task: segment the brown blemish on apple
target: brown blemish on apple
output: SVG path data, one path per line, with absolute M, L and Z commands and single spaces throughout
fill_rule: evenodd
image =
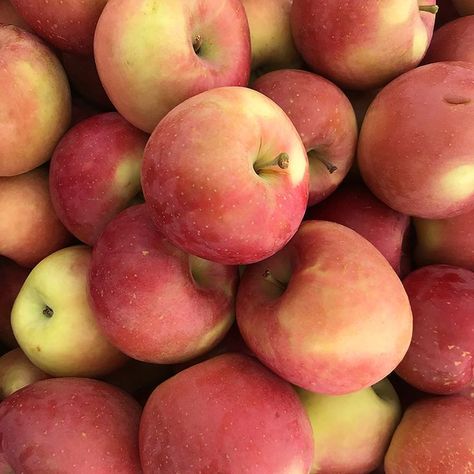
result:
M 41 352 L 41 350 L 40 346 L 36 346 L 36 350 L 37 352 Z
M 448 95 L 444 97 L 444 101 L 449 104 L 454 105 L 462 105 L 467 104 L 471 102 L 470 98 L 452 95 Z

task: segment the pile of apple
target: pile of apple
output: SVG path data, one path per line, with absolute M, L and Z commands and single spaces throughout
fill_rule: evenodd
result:
M 0 0 L 0 355 L 0 473 L 35 474 L 365 474 L 474 474 L 474 0 L 365 0 L 358 2 L 335 0 Z

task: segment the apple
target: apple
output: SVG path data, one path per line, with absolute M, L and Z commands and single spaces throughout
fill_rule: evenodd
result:
M 435 32 L 430 46 L 424 59 L 424 63 L 431 63 L 443 61 L 463 61 L 474 62 L 474 15 L 459 18 L 446 24 Z
M 197 356 L 209 350 L 222 339 L 234 321 L 234 303 L 238 276 L 237 268 L 214 263 L 185 253 L 172 245 L 156 230 L 151 220 L 146 204 L 131 207 L 122 212 L 108 224 L 94 247 L 90 271 L 90 293 L 97 320 L 104 332 L 116 347 L 133 358 L 146 362 L 166 364 L 180 362 Z
M 98 325 L 95 314 L 89 302 L 87 285 L 91 259 L 91 250 L 85 246 L 79 245 L 59 250 L 45 258 L 30 272 L 15 301 L 12 311 L 11 320 L 13 331 L 19 345 L 31 361 L 45 372 L 54 376 L 95 376 L 107 374 L 126 362 L 126 357 L 108 341 Z
M 309 161 L 309 192 L 308 205 L 313 205 L 321 201 L 333 192 L 346 176 L 354 159 L 357 142 L 357 125 L 354 111 L 348 99 L 340 89 L 329 81 L 320 76 L 306 71 L 281 69 L 266 74 L 257 79 L 252 85 L 254 89 L 264 94 L 280 106 L 292 121 L 299 133 L 308 155 Z
M 386 474 L 424 474 L 428 473 L 451 474 L 467 473 L 472 471 L 473 464 L 474 424 L 474 403 L 462 397 L 453 395 L 442 397 L 437 397 L 421 400 L 411 405 L 405 412 L 393 436 L 384 462 Z
M 251 66 L 253 73 L 258 76 L 262 73 L 289 67 L 298 67 L 302 65 L 302 60 L 295 48 L 290 27 L 290 11 L 293 0 L 242 0 L 249 26 L 250 34 L 252 61 Z
M 141 191 L 140 178 L 143 153 L 148 136 L 131 125 L 117 113 L 111 112 L 91 117 L 76 125 L 65 134 L 57 146 L 51 159 L 49 182 L 52 202 L 57 215 L 70 232 L 82 242 L 93 245 L 108 222 L 129 204 L 132 199 Z
M 404 286 L 409 298 L 413 314 L 413 338 L 409 349 L 403 360 L 397 368 L 397 374 L 420 390 L 441 395 L 446 394 L 457 393 L 474 381 L 474 375 L 472 369 L 472 359 L 474 355 L 474 322 L 472 318 L 474 311 L 474 271 L 447 265 L 431 265 L 419 269 L 409 274 L 403 281 Z
M 26 356 L 20 348 L 15 348 L 0 357 L 0 400 L 2 400 L 18 390 L 39 380 L 49 378 L 49 375 L 44 372 L 33 364 Z
M 57 49 L 83 55 L 92 54 L 94 34 L 97 22 L 107 0 L 71 0 L 65 1 L 43 2 L 39 9 L 37 0 L 10 0 L 35 33 L 47 41 Z
M 434 263 L 446 264 L 463 267 L 474 271 L 474 209 L 469 212 L 458 216 L 447 219 L 414 219 L 414 225 L 416 230 L 417 240 L 415 251 L 415 257 L 416 261 L 419 265 L 436 264 Z
M 156 0 L 109 0 L 99 20 L 96 30 L 94 44 L 95 59 L 100 78 L 111 101 L 118 111 L 132 124 L 147 132 L 152 132 L 159 121 L 174 107 L 188 98 L 206 90 L 221 86 L 246 86 L 249 78 L 251 57 L 249 29 L 244 9 L 240 0 L 175 0 L 171 2 Z
M 298 386 L 313 392 L 336 395 L 356 391 L 374 384 L 390 373 L 400 362 L 408 349 L 412 334 L 412 316 L 407 295 L 400 280 L 383 255 L 369 242 L 354 231 L 337 223 L 322 221 L 305 221 L 288 245 L 274 256 L 246 268 L 238 289 L 236 314 L 239 327 L 244 341 L 260 360 L 281 377 Z
M 470 15 L 474 15 L 474 1 L 472 0 L 452 0 L 453 3 L 455 7 L 459 14 L 463 16 Z
M 223 87 L 204 92 L 184 102 L 171 111 L 159 124 L 152 134 L 145 149 L 142 171 L 142 186 L 145 199 L 157 228 L 176 246 L 191 254 L 224 264 L 240 265 L 258 261 L 273 254 L 283 247 L 296 231 L 302 220 L 308 201 L 308 160 L 298 132 L 281 108 L 262 94 L 247 88 L 235 87 Z
M 51 200 L 48 184 L 48 171 L 44 166 L 23 174 L 10 177 L 0 177 L 0 254 L 7 257 L 22 266 L 31 268 L 49 254 L 66 246 L 71 242 L 71 236 L 55 214 Z
M 144 474 L 202 473 L 251 474 L 283 473 L 308 474 L 313 456 L 313 442 L 310 422 L 295 392 L 290 386 L 253 359 L 241 354 L 224 354 L 186 369 L 158 386 L 151 395 L 144 408 L 139 431 L 139 450 Z
M 28 31 L 29 29 L 28 25 L 24 20 L 19 14 L 15 8 L 11 3 L 10 0 L 0 0 L 0 23 L 9 24 L 17 26 L 23 29 Z
M 29 473 L 64 473 L 68 472 L 93 473 L 137 474 L 141 472 L 138 447 L 138 432 L 141 409 L 137 402 L 129 395 L 117 388 L 100 381 L 83 378 L 52 378 L 34 383 L 16 392 L 0 404 L 0 437 L 2 441 L 0 448 L 0 455 L 9 468 L 6 472 Z
M 0 99 L 0 108 L 2 112 L 0 123 L 0 176 L 12 176 L 32 170 L 48 160 L 57 142 L 69 126 L 71 111 L 71 101 L 69 85 L 62 66 L 52 51 L 35 36 L 15 26 L 0 24 Z
M 332 2 L 325 0 L 294 0 L 290 16 L 292 32 L 297 49 L 311 69 L 342 86 L 352 89 L 369 89 L 382 86 L 399 75 L 417 66 L 425 54 L 432 36 L 437 8 L 433 0 L 395 0 L 388 2 L 381 2 L 377 0 L 364 0 L 363 8 L 353 7 L 350 3 Z
M 424 218 L 437 219 L 450 217 L 474 209 L 474 135 L 471 131 L 474 127 L 474 64 L 466 62 L 436 63 L 423 66 L 406 73 L 393 81 L 380 92 L 370 106 L 361 129 L 358 147 L 358 163 L 362 177 L 373 193 L 390 207 L 404 214 Z
M 309 417 L 313 429 L 314 447 L 314 455 L 311 473 L 338 474 L 367 473 L 371 472 L 383 463 L 384 456 L 390 442 L 391 437 L 401 417 L 401 409 L 399 399 L 393 387 L 386 378 L 373 386 L 345 395 L 324 395 L 297 388 L 297 392 Z
M 410 218 L 388 207 L 371 193 L 363 183 L 353 182 L 344 182 L 333 194 L 317 205 L 309 208 L 306 214 L 307 219 L 324 220 L 338 223 L 352 229 L 373 244 L 384 256 L 398 275 L 404 275 L 408 273 L 410 266 L 409 248 L 410 234 Z

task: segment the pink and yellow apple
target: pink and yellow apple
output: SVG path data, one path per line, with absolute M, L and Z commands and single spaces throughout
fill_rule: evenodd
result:
M 303 407 L 292 387 L 254 360 L 241 354 L 224 354 L 186 369 L 158 386 L 146 403 L 140 423 L 139 440 L 140 455 L 144 474 L 207 473 L 241 474 L 246 473 L 260 474 L 277 473 L 308 474 L 313 456 L 313 443 L 311 426 Z
M 70 125 L 71 101 L 69 85 L 63 69 L 59 61 L 50 49 L 35 36 L 15 26 L 0 24 L 0 143 L 0 176 L 12 176 L 32 170 L 49 159 L 56 144 Z
M 344 394 L 370 386 L 388 375 L 400 362 L 408 349 L 412 334 L 412 316 L 407 295 L 400 280 L 383 255 L 369 242 L 354 231 L 339 224 L 325 221 L 305 221 L 287 246 L 271 258 L 247 267 L 240 282 L 237 298 L 237 321 L 244 340 L 257 357 L 277 374 L 294 384 L 310 391 L 326 394 Z
M 423 66 L 404 74 L 393 81 L 380 92 L 372 103 L 365 117 L 360 134 L 358 149 L 358 163 L 362 177 L 373 193 L 390 207 L 404 214 L 424 218 L 446 218 L 474 209 L 474 135 L 472 131 L 474 127 L 474 64 L 466 62 L 436 63 Z
M 308 160 L 298 132 L 282 109 L 261 93 L 242 87 L 223 87 L 204 92 L 184 102 L 171 111 L 158 125 L 146 146 L 142 171 L 142 184 L 144 196 L 158 230 L 176 246 L 191 254 L 220 263 L 236 265 L 258 261 L 273 254 L 283 247 L 296 231 L 302 220 L 308 201 Z
M 112 112 L 88 118 L 68 131 L 58 144 L 51 159 L 49 181 L 52 202 L 57 215 L 72 234 L 86 244 L 93 245 L 108 222 L 129 204 L 134 197 L 141 191 L 140 177 L 143 153 L 148 136 L 131 125 L 120 115 Z
M 206 90 L 221 86 L 246 86 L 249 78 L 251 58 L 249 28 L 244 9 L 240 0 L 175 0 L 171 2 L 158 0 L 109 0 L 98 22 L 94 43 L 95 58 L 100 78 L 111 101 L 118 111 L 132 124 L 147 132 L 152 132 L 159 121 L 173 108 L 186 99 Z

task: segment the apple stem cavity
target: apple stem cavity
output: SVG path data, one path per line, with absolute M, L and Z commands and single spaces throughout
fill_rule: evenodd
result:
M 330 174 L 332 174 L 338 169 L 336 165 L 322 157 L 319 153 L 316 152 L 316 150 L 311 150 L 307 152 L 309 159 L 315 159 L 321 162 L 326 168 Z
M 276 286 L 283 291 L 286 290 L 286 285 L 282 282 L 274 277 L 269 269 L 266 269 L 262 276 L 267 281 L 271 283 Z
M 264 172 L 272 171 L 276 166 L 280 169 L 287 169 L 289 166 L 290 159 L 288 154 L 286 152 L 282 152 L 269 162 L 264 163 L 255 167 L 255 172 L 259 175 Z
M 201 49 L 202 43 L 202 39 L 201 35 L 197 34 L 194 38 L 192 44 L 194 51 L 198 56 Z
M 422 11 L 434 14 L 438 13 L 439 7 L 438 5 L 420 5 L 419 8 L 420 11 Z
M 49 306 L 45 305 L 44 310 L 43 308 L 42 314 L 47 317 L 50 318 L 53 316 L 54 312 Z

